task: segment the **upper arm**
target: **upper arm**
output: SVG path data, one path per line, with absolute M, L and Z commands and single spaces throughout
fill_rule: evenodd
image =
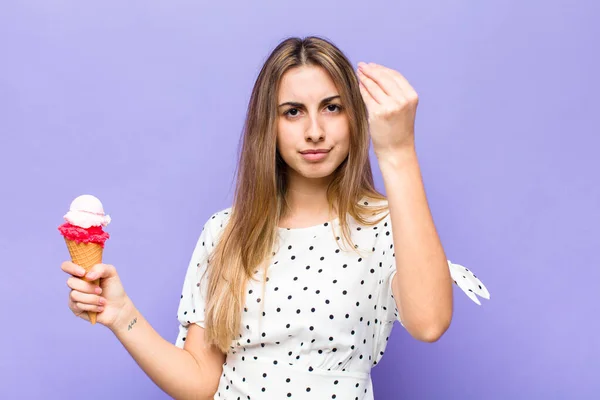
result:
M 191 354 L 200 368 L 202 377 L 197 377 L 206 385 L 206 389 L 212 398 L 217 391 L 225 360 L 225 355 L 213 345 L 207 345 L 205 341 L 205 329 L 198 325 L 193 324 L 189 326 L 183 349 Z
M 402 310 L 400 302 L 400 295 L 398 286 L 397 282 L 398 276 L 397 278 L 397 273 L 394 273 L 392 279 L 391 284 L 393 296 L 395 303 L 396 307 L 397 319 L 403 326 L 403 321 Z
M 223 214 L 217 213 L 206 222 L 198 239 L 187 268 L 181 294 L 177 315 L 179 323 L 179 331 L 176 341 L 176 345 L 191 354 L 202 372 L 198 379 L 203 383 L 202 391 L 214 395 L 217 389 L 222 370 L 222 366 L 225 361 L 225 355 L 213 346 L 207 346 L 205 339 L 205 314 L 207 283 L 207 277 L 208 258 L 216 243 L 217 226 L 222 224 L 221 218 Z

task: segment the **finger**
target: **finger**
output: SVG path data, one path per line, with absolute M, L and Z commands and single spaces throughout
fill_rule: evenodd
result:
M 114 266 L 106 264 L 96 264 L 91 268 L 85 276 L 85 280 L 93 281 L 99 279 L 103 279 L 112 277 L 116 275 L 116 271 Z
M 94 294 L 98 294 L 98 295 L 102 293 L 102 289 L 97 285 L 75 277 L 70 277 L 67 281 L 67 286 L 73 290 L 85 293 Z
M 359 88 L 364 101 L 367 107 L 368 112 L 369 111 L 373 109 L 374 106 L 375 108 L 378 104 L 373 98 L 366 88 L 362 83 L 363 82 L 359 82 Z
M 77 303 L 72 300 L 70 296 L 69 295 L 69 300 L 68 304 L 69 308 L 76 316 L 80 316 L 85 313 L 86 312 L 78 308 Z
M 105 299 L 97 295 L 84 293 L 74 290 L 70 291 L 70 300 L 78 304 L 83 304 L 93 306 L 103 306 L 107 303 Z
M 84 303 L 75 302 L 75 305 L 78 310 L 82 312 L 84 311 L 88 311 L 100 313 L 100 312 L 104 311 L 104 307 L 102 306 Z
M 384 104 L 387 100 L 388 95 L 386 94 L 376 82 L 364 74 L 362 70 L 358 69 L 358 76 L 361 83 L 369 93 L 371 97 L 376 103 L 380 104 Z
M 392 75 L 383 69 L 368 64 L 360 63 L 359 69 L 369 78 L 375 82 L 382 90 L 387 96 L 396 98 L 403 95 L 402 91 L 400 87 Z
M 79 306 L 80 304 L 76 302 L 73 301 L 69 295 L 69 299 L 68 306 L 69 308 L 76 317 L 79 317 L 87 321 L 91 321 L 91 320 L 87 311 L 86 310 L 82 310 Z
M 392 76 L 396 83 L 400 88 L 408 97 L 417 95 L 416 91 L 408 81 L 401 73 L 397 71 L 378 64 L 372 63 L 373 67 L 377 69 L 383 70 Z
M 81 277 L 85 275 L 86 271 L 84 268 L 74 263 L 69 261 L 66 261 L 61 264 L 61 269 L 65 272 L 74 276 L 78 276 Z
M 76 303 L 70 300 L 69 301 L 69 308 L 76 317 L 79 317 L 87 321 L 90 321 L 89 315 L 86 310 L 81 310 Z

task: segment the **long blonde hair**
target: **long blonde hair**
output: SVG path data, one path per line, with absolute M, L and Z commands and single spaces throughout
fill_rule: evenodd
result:
M 246 284 L 256 270 L 268 264 L 277 238 L 278 222 L 288 209 L 285 201 L 287 189 L 286 165 L 276 149 L 278 92 L 282 76 L 292 68 L 307 65 L 321 66 L 329 75 L 340 92 L 341 100 L 349 119 L 350 143 L 348 156 L 335 171 L 327 192 L 329 207 L 337 211 L 344 240 L 352 249 L 353 245 L 345 215 L 349 215 L 364 225 L 371 225 L 379 221 L 366 220 L 365 215 L 380 212 L 382 208 L 375 209 L 370 205 L 360 203 L 360 199 L 385 200 L 384 196 L 375 189 L 369 157 L 369 140 L 367 110 L 360 93 L 358 80 L 350 62 L 338 48 L 326 39 L 312 36 L 303 39 L 289 38 L 280 43 L 272 52 L 261 69 L 254 86 L 249 102 L 239 156 L 236 188 L 230 217 L 209 259 L 206 303 L 205 340 L 226 353 L 239 332 L 242 308 L 245 303 Z

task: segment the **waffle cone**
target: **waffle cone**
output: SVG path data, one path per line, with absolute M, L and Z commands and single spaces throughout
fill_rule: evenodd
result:
M 101 245 L 94 243 L 80 243 L 64 238 L 73 263 L 82 267 L 88 272 L 93 266 L 102 262 L 103 248 Z M 87 311 L 91 323 L 95 325 L 96 321 L 97 313 L 95 312 Z M 91 282 L 96 285 L 99 285 L 100 280 L 98 279 Z

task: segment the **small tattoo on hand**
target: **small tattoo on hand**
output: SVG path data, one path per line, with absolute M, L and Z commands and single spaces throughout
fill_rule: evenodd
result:
M 137 322 L 137 317 L 135 318 L 129 323 L 128 327 L 128 331 L 132 329 L 133 325 Z

